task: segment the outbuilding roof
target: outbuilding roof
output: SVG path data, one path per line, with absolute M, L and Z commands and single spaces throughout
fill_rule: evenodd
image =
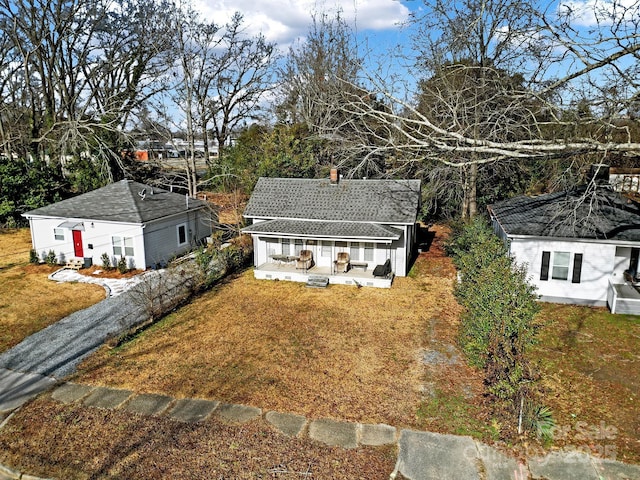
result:
M 360 180 L 342 179 L 336 184 L 331 183 L 329 179 L 302 179 L 261 177 L 255 187 L 244 213 L 247 218 L 289 219 L 346 222 L 357 222 L 391 224 L 412 224 L 416 222 L 420 201 L 420 180 Z
M 161 189 L 125 179 L 77 196 L 27 212 L 22 215 L 26 217 L 37 216 L 84 219 L 98 221 L 107 221 L 131 223 L 144 223 L 188 211 L 200 209 L 206 206 L 205 202 Z
M 632 241 L 640 241 L 640 205 L 626 197 L 603 186 L 598 186 L 595 191 L 580 188 L 570 191 L 546 194 L 534 197 L 521 196 L 499 202 L 489 207 L 490 213 L 499 223 L 507 235 L 515 235 L 583 239 L 614 239 Z

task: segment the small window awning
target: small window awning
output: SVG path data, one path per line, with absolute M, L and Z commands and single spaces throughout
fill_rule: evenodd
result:
M 66 221 L 59 224 L 57 228 L 67 228 L 71 230 L 79 230 L 83 231 L 85 230 L 83 222 L 71 221 Z

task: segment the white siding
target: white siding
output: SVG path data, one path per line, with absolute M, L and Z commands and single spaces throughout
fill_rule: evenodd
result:
M 387 259 L 391 259 L 392 269 L 396 276 L 406 276 L 412 256 L 411 245 L 406 245 L 405 239 L 412 239 L 415 235 L 415 230 L 413 226 L 392 225 L 403 232 L 400 239 L 390 244 L 369 242 L 365 238 L 352 241 L 319 239 L 296 239 L 303 242 L 303 248 L 312 250 L 314 262 L 318 267 L 331 267 L 339 252 L 351 252 L 352 245 L 357 243 L 359 250 L 359 261 L 364 261 L 364 255 L 365 243 L 373 243 L 373 260 L 367 260 L 368 268 L 373 269 L 376 265 L 383 264 Z M 274 250 L 277 255 L 282 252 L 282 240 L 275 237 L 266 237 L 258 235 L 252 235 L 254 250 L 254 266 L 257 267 L 271 261 L 269 257 L 269 249 Z M 330 255 L 322 255 L 322 243 L 330 245 Z M 290 255 L 294 255 L 296 240 L 293 236 L 290 240 Z M 279 242 L 269 248 L 268 243 L 273 240 Z
M 134 243 L 134 256 L 127 259 L 134 268 L 144 268 L 144 251 L 143 230 L 141 225 L 115 222 L 101 222 L 79 219 L 51 218 L 43 218 L 37 217 L 30 220 L 33 246 L 41 260 L 51 249 L 57 254 L 59 261 L 64 262 L 75 256 L 72 234 L 72 230 L 64 227 L 65 241 L 54 240 L 54 229 L 63 222 L 68 221 L 83 224 L 85 230 L 81 232 L 82 238 L 84 258 L 90 258 L 93 264 L 102 265 L 101 255 L 107 252 L 112 262 L 117 261 L 113 253 L 111 238 L 115 236 L 132 238 Z
M 512 239 L 510 243 L 510 252 L 518 264 L 526 264 L 530 278 L 531 283 L 537 286 L 537 294 L 541 296 L 541 300 L 556 301 L 569 301 L 581 303 L 605 304 L 609 278 L 619 276 L 622 282 L 621 273 L 628 265 L 628 256 L 626 267 L 620 258 L 616 258 L 616 246 L 611 244 L 600 244 L 575 241 L 554 241 L 534 239 Z M 549 275 L 548 280 L 540 280 L 543 251 L 551 252 L 551 261 L 553 261 L 553 252 L 569 252 L 571 257 L 568 279 L 563 280 L 552 279 L 551 274 L 552 265 L 549 266 Z M 572 271 L 576 252 L 582 254 L 582 269 L 580 283 L 572 283 Z
M 146 226 L 138 224 L 93 221 L 84 219 L 50 218 L 34 217 L 30 219 L 33 247 L 42 260 L 51 249 L 56 253 L 60 262 L 64 262 L 75 255 L 71 228 L 64 228 L 65 240 L 54 240 L 54 229 L 64 222 L 82 223 L 85 230 L 81 232 L 84 258 L 90 258 L 94 265 L 102 265 L 102 253 L 108 253 L 113 266 L 119 259 L 113 253 L 112 237 L 124 237 L 133 239 L 134 256 L 127 257 L 128 265 L 133 268 L 144 269 L 171 258 L 192 248 L 190 243 L 178 249 L 177 225 L 186 223 L 190 242 L 194 238 L 199 240 L 211 234 L 211 223 L 198 220 L 201 216 L 191 211 L 188 219 L 186 215 L 177 216 L 164 221 L 155 222 Z
M 199 212 L 192 212 L 187 213 L 147 224 L 144 231 L 145 245 L 145 266 L 148 268 L 165 265 L 171 258 L 185 253 L 193 249 L 212 233 L 211 222 L 206 220 L 206 215 Z M 178 244 L 178 225 L 186 225 L 187 243 L 182 246 Z

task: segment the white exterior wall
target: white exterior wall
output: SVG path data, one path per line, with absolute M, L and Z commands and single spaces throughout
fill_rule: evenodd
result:
M 113 255 L 112 236 L 132 237 L 134 246 L 134 255 L 127 258 L 129 266 L 135 268 L 144 268 L 145 262 L 143 232 L 142 225 L 137 224 L 110 222 L 102 222 L 78 219 L 32 217 L 30 223 L 33 248 L 42 260 L 50 250 L 54 250 L 61 264 L 75 257 L 72 233 L 70 228 L 62 228 L 64 235 L 64 240 L 55 240 L 54 235 L 54 229 L 63 222 L 67 221 L 83 224 L 84 228 L 81 232 L 84 258 L 91 258 L 94 265 L 102 265 L 101 255 L 106 252 L 113 262 L 119 260 Z
M 616 256 L 616 245 L 609 244 L 573 241 L 510 238 L 510 253 L 515 259 L 518 264 L 526 264 L 529 272 L 531 283 L 537 286 L 537 294 L 544 300 L 549 301 L 579 303 L 598 305 L 605 305 L 609 279 L 618 277 L 622 283 L 622 272 L 628 267 L 629 257 L 623 260 Z M 552 279 L 551 274 L 554 252 L 570 252 L 569 272 L 567 280 Z M 583 254 L 580 283 L 572 283 L 572 276 L 574 256 L 577 252 Z M 543 250 L 551 252 L 548 280 L 540 280 Z
M 61 229 L 64 233 L 64 240 L 55 240 L 54 229 L 63 222 L 82 223 L 84 228 L 81 232 L 83 247 L 83 258 L 91 258 L 93 265 L 102 265 L 102 253 L 108 253 L 113 267 L 121 257 L 114 255 L 112 237 L 124 237 L 133 239 L 134 256 L 126 256 L 128 267 L 142 269 L 153 267 L 157 264 L 164 264 L 173 257 L 187 252 L 194 248 L 196 242 L 212 234 L 211 221 L 206 221 L 207 215 L 192 211 L 187 214 L 179 215 L 145 225 L 114 222 L 104 222 L 79 219 L 32 217 L 30 223 L 33 248 L 42 260 L 51 249 L 55 252 L 60 263 L 65 263 L 69 258 L 75 258 L 72 229 L 63 227 Z M 185 224 L 187 232 L 187 243 L 182 246 L 178 245 L 177 225 Z
M 212 231 L 211 222 L 206 220 L 206 215 L 196 210 L 185 214 L 175 216 L 146 224 L 144 233 L 145 255 L 145 267 L 150 268 L 158 266 L 164 266 L 171 258 L 185 253 L 193 249 L 206 237 L 211 235 Z M 187 243 L 179 246 L 178 239 L 178 225 L 185 225 L 186 229 Z
M 314 264 L 320 267 L 331 267 L 339 252 L 343 251 L 350 252 L 351 243 L 359 243 L 360 255 L 358 261 L 364 261 L 364 249 L 365 243 L 374 243 L 373 260 L 366 260 L 369 269 L 385 262 L 388 257 L 391 261 L 392 269 L 396 276 L 406 276 L 411 253 L 405 242 L 405 238 L 412 238 L 413 233 L 410 226 L 393 225 L 393 227 L 403 231 L 401 238 L 390 244 L 371 242 L 367 239 L 343 241 L 337 240 L 303 239 L 303 248 L 313 251 Z M 269 248 L 275 249 L 271 254 L 283 254 L 281 238 L 269 237 L 253 234 L 252 238 L 254 247 L 254 267 L 271 262 Z M 329 242 L 331 246 L 331 256 L 322 256 L 322 242 Z M 290 238 L 290 251 L 284 254 L 295 255 L 295 238 Z M 268 239 L 274 239 L 277 243 L 269 245 Z M 346 243 L 346 247 L 338 246 L 341 242 Z M 253 220 L 254 225 L 260 221 Z

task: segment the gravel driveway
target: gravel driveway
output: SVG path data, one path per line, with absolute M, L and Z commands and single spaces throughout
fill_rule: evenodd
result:
M 97 349 L 110 337 L 118 335 L 135 325 L 150 319 L 149 305 L 168 304 L 171 299 L 187 295 L 190 289 L 193 277 L 192 270 L 187 263 L 180 268 L 172 271 L 167 270 L 154 272 L 150 275 L 145 276 L 145 280 L 118 296 L 108 298 L 90 307 L 72 314 L 42 330 L 30 336 L 14 347 L 0 355 L 0 367 L 17 372 L 35 373 L 59 379 L 73 373 L 81 361 Z

